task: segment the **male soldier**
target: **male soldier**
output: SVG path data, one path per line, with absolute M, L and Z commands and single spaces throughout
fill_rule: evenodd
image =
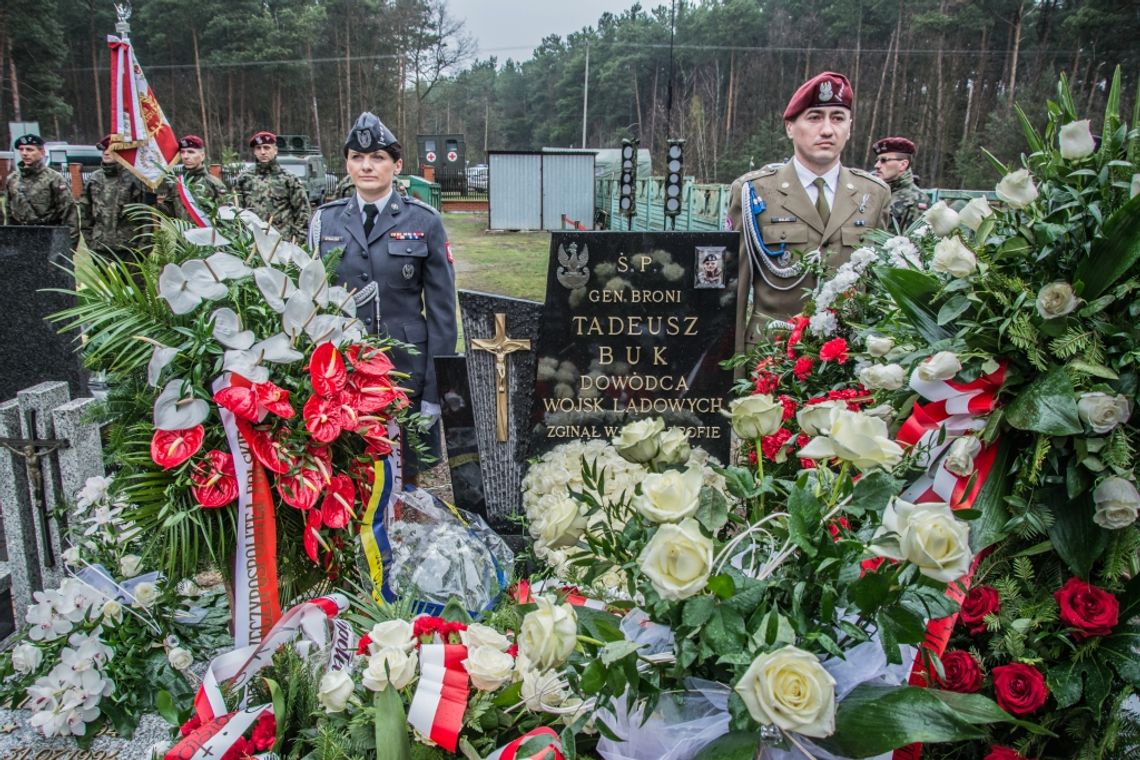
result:
M 877 176 L 888 184 L 891 191 L 890 220 L 898 231 L 904 231 L 914 222 L 920 218 L 929 205 L 929 196 L 915 184 L 911 168 L 911 162 L 916 151 L 916 145 L 910 140 L 903 137 L 885 137 L 873 143 L 873 150 L 877 157 L 875 163 Z
M 762 339 L 765 325 L 772 320 L 784 320 L 800 312 L 804 289 L 815 286 L 815 278 L 805 270 L 802 259 L 821 258 L 831 270 L 846 262 L 868 229 L 884 227 L 890 194 L 887 185 L 870 173 L 840 165 L 839 157 L 851 134 L 853 93 L 849 80 L 841 74 L 826 71 L 805 82 L 790 99 L 784 112 L 785 131 L 793 146 L 793 159 L 782 166 L 769 165 L 738 178 L 731 187 L 729 218 L 732 228 L 741 231 L 740 275 L 738 280 L 737 351 L 746 351 Z M 752 295 L 751 311 L 747 306 L 750 284 Z
M 25 134 L 14 142 L 20 157 L 18 169 L 9 173 L 6 182 L 7 223 L 11 225 L 61 225 L 70 227 L 73 242 L 77 240 L 78 231 L 74 201 L 67 181 L 63 175 L 46 165 L 44 140 L 37 134 Z
M 416 355 L 398 349 L 391 354 L 396 369 L 411 375 L 406 384 L 413 407 L 425 417 L 425 440 L 432 455 L 439 456 L 439 398 L 433 358 L 454 352 L 457 338 L 454 275 L 450 247 L 440 216 L 433 208 L 414 198 L 401 196 L 394 188 L 394 178 L 402 169 L 402 149 L 393 133 L 371 112 L 361 113 L 343 145 L 347 169 L 355 187 L 353 195 L 322 205 L 314 215 L 309 234 L 310 249 L 325 258 L 334 249 L 345 249 L 337 271 L 337 281 L 355 293 L 359 317 L 370 332 L 386 335 L 415 347 Z M 421 465 L 413 450 L 404 447 L 404 480 L 414 486 Z
M 266 131 L 259 131 L 252 136 L 249 142 L 256 160 L 255 167 L 241 174 L 233 184 L 239 206 L 250 209 L 264 220 L 272 223 L 285 237 L 299 242 L 305 239 L 306 230 L 311 214 L 311 208 L 304 188 L 298 178 L 281 168 L 276 159 L 278 151 L 276 134 Z
M 210 207 L 215 207 L 222 202 L 227 191 L 225 184 L 207 170 L 203 138 L 195 135 L 186 135 L 179 140 L 180 156 L 183 167 L 182 176 L 186 184 L 197 200 L 208 199 Z M 185 218 L 185 209 L 179 201 L 175 205 L 179 218 Z
M 127 206 L 147 203 L 149 199 L 147 191 L 136 177 L 119 164 L 113 151 L 109 149 L 111 138 L 107 136 L 95 145 L 103 151 L 101 169 L 91 175 L 84 187 L 79 202 L 80 225 L 88 248 L 98 253 L 128 260 L 135 260 L 134 250 L 139 244 L 135 237 L 148 226 L 148 220 L 140 217 L 141 209 L 128 210 Z

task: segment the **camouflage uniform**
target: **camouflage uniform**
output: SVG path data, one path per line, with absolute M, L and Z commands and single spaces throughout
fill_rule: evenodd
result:
M 915 184 L 912 171 L 909 168 L 888 183 L 891 191 L 890 218 L 892 225 L 900 231 L 904 231 L 922 216 L 923 212 L 929 207 L 929 196 Z
M 84 187 L 79 203 L 82 230 L 88 247 L 94 251 L 120 256 L 130 256 L 132 250 L 140 244 L 135 238 L 147 227 L 147 220 L 135 221 L 129 217 L 139 214 L 140 210 L 128 210 L 128 205 L 148 203 L 147 191 L 135 177 L 117 164 L 103 164 L 102 169 L 93 174 Z
M 78 237 L 75 206 L 67 179 L 59 172 L 49 167 L 42 161 L 30 168 L 21 163 L 7 177 L 6 192 L 7 223 L 13 225 L 61 225 L 70 227 L 73 240 Z
M 196 169 L 184 169 L 183 174 L 185 182 L 198 201 L 207 200 L 212 206 L 216 206 L 223 202 L 224 197 L 228 193 L 228 189 L 222 180 L 210 173 L 204 164 Z
M 305 189 L 298 178 L 282 169 L 275 159 L 264 163 L 257 163 L 254 168 L 241 174 L 234 184 L 238 205 L 253 211 L 261 218 L 272 223 L 287 238 L 302 242 L 306 239 L 311 210 Z

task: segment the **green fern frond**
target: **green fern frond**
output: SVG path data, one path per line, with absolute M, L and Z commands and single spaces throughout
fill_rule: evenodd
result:
M 1060 359 L 1069 359 L 1086 350 L 1092 345 L 1094 335 L 1093 331 L 1082 330 L 1078 328 L 1070 328 L 1063 336 L 1050 341 L 1050 351 Z
M 1032 587 L 1034 579 L 1034 569 L 1033 564 L 1030 558 L 1022 556 L 1014 559 L 1013 564 L 1013 572 L 1016 578 L 1022 582 L 1027 587 Z
M 1129 435 L 1124 426 L 1119 426 L 1111 432 L 1108 443 L 1101 452 L 1101 458 L 1108 465 L 1118 471 L 1128 471 L 1132 470 L 1133 454 L 1133 449 Z

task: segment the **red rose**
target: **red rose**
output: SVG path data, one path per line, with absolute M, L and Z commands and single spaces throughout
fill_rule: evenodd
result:
M 821 361 L 825 362 L 830 361 L 834 361 L 840 364 L 845 363 L 849 358 L 847 352 L 848 346 L 846 340 L 842 338 L 835 338 L 823 344 L 819 354 Z
M 1079 640 L 1092 636 L 1102 636 L 1109 635 L 1113 627 L 1118 623 L 1119 603 L 1114 595 L 1074 577 L 1066 582 L 1063 587 L 1053 594 L 1060 608 L 1060 618 L 1062 622 L 1075 629 L 1073 637 Z
M 945 653 L 941 658 L 944 673 L 944 677 L 939 677 L 935 671 L 933 680 L 945 690 L 962 693 L 974 693 L 981 689 L 983 682 L 983 676 L 977 661 L 972 654 L 963 650 L 953 650 Z
M 1024 757 L 1009 747 L 994 745 L 991 749 L 990 753 L 985 756 L 984 760 L 1026 760 Z
M 1000 707 L 1010 713 L 1017 715 L 1026 715 L 1040 708 L 1046 701 L 1049 695 L 1044 676 L 1034 667 L 1020 663 L 1014 663 L 993 668 L 995 696 Z
M 811 357 L 804 356 L 797 359 L 793 367 L 793 373 L 798 380 L 803 381 L 809 377 L 814 363 Z
M 986 630 L 984 617 L 989 614 L 996 614 L 1001 610 L 1000 596 L 997 590 L 990 586 L 976 586 L 970 589 L 961 606 L 960 619 L 962 623 L 972 635 L 976 635 Z

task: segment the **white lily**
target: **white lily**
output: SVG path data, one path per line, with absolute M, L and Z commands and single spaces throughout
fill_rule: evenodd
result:
M 158 430 L 181 430 L 194 427 L 205 421 L 209 414 L 209 406 L 206 401 L 189 396 L 183 396 L 184 380 L 177 378 L 170 380 L 156 400 L 154 406 L 154 424 Z
M 178 353 L 177 349 L 155 344 L 152 355 L 147 367 L 147 375 L 148 385 L 152 387 L 157 387 L 159 377 L 163 369 L 170 364 L 170 363 Z
M 191 227 L 182 231 L 183 237 L 193 245 L 205 247 L 224 247 L 230 244 L 230 240 L 218 232 L 216 228 L 210 227 L 203 228 Z
M 329 302 L 337 307 L 343 313 L 350 317 L 355 317 L 357 312 L 357 306 L 352 294 L 348 289 L 340 286 L 333 286 L 328 289 Z
M 302 290 L 297 290 L 289 297 L 282 314 L 283 333 L 294 339 L 306 330 L 317 314 L 317 309 L 307 293 Z
M 329 304 L 329 292 L 327 277 L 323 262 L 319 259 L 313 259 L 302 270 L 298 279 L 298 286 L 308 297 L 322 308 Z
M 286 274 L 280 270 L 269 267 L 262 267 L 254 270 L 254 279 L 267 304 L 277 313 L 284 313 L 286 300 L 290 298 L 297 289 Z
M 248 330 L 241 330 L 241 324 L 239 316 L 231 308 L 223 307 L 214 311 L 211 315 L 213 323 L 213 336 L 218 342 L 231 349 L 245 350 L 250 348 L 256 340 L 253 332 Z

